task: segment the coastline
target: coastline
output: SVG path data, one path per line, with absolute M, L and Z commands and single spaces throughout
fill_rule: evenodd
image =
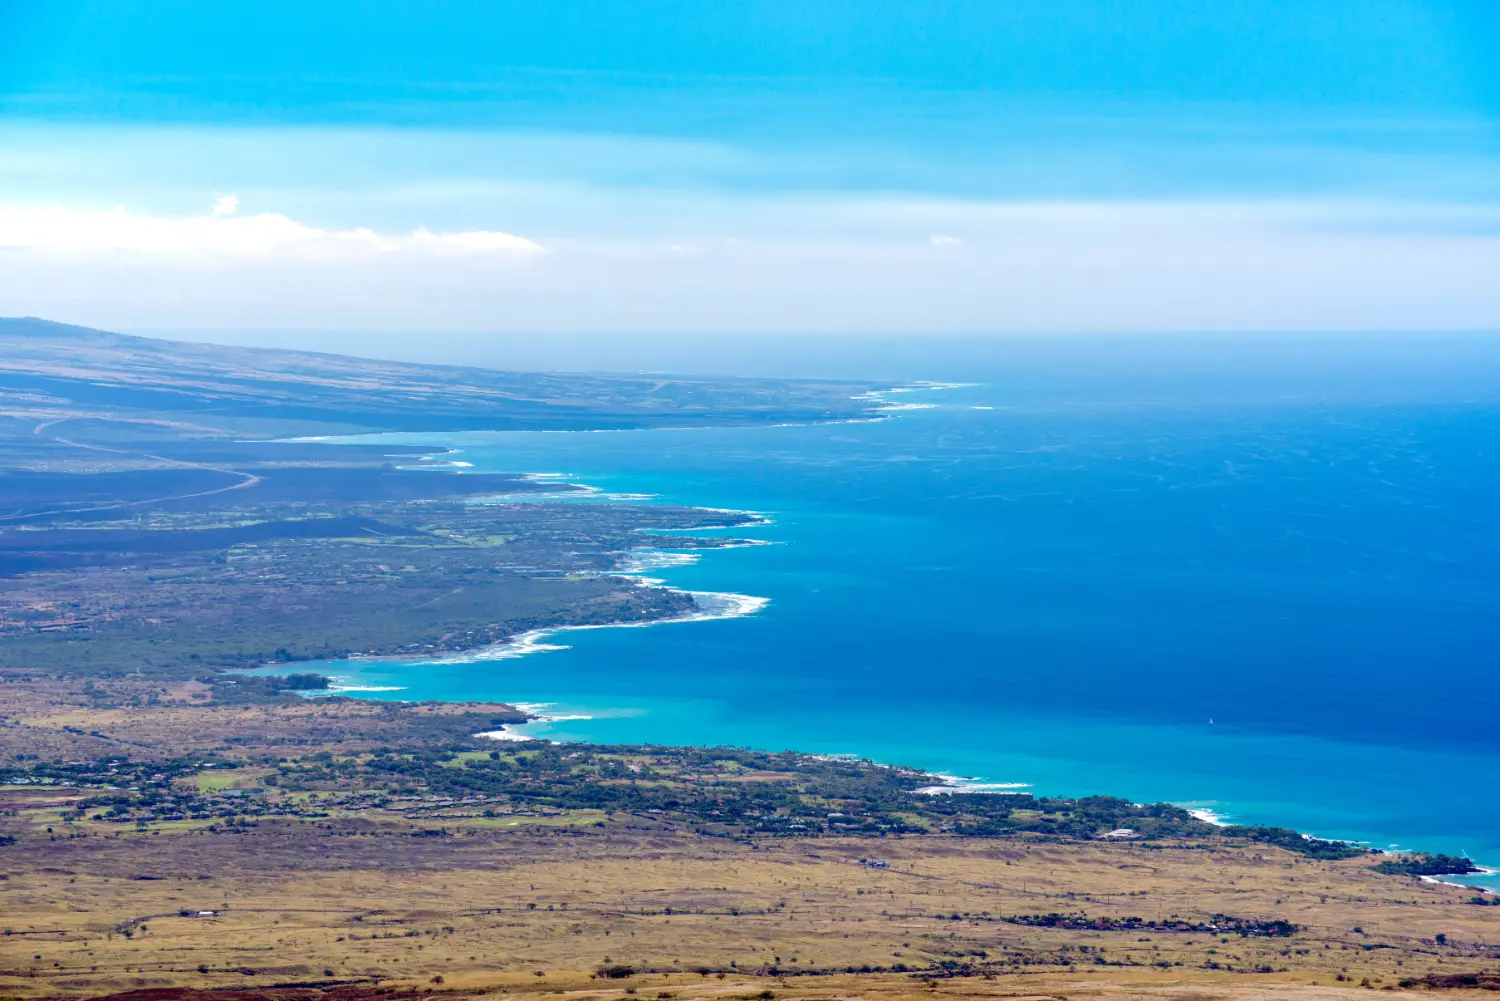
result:
M 534 654 L 569 649 L 566 645 L 554 645 L 543 642 L 547 637 L 563 632 L 644 627 L 739 618 L 755 614 L 770 604 L 770 598 L 727 592 L 690 591 L 665 585 L 660 579 L 639 577 L 637 571 L 627 570 L 601 575 L 634 578 L 644 585 L 661 588 L 694 598 L 697 610 L 678 615 L 647 619 L 543 627 L 519 633 L 500 642 L 440 655 L 416 653 L 356 653 L 327 663 L 352 663 L 369 662 L 459 664 L 514 659 Z M 305 697 L 315 698 L 352 692 L 402 690 L 402 686 L 348 686 L 302 692 Z M 276 674 L 293 673 L 298 664 L 316 662 L 292 661 L 265 664 L 236 673 Z M 691 557 L 696 554 L 688 552 L 684 556 Z
M 769 598 L 730 592 L 691 591 L 672 587 L 662 579 L 643 576 L 645 571 L 696 563 L 702 549 L 727 549 L 776 544 L 770 540 L 737 539 L 718 546 L 675 549 L 669 546 L 643 547 L 620 555 L 621 566 L 599 575 L 635 578 L 642 585 L 662 588 L 692 597 L 699 611 L 653 619 L 548 627 L 526 631 L 497 643 L 440 656 L 417 654 L 353 654 L 342 661 L 421 661 L 444 664 L 472 663 L 521 658 L 532 654 L 561 651 L 570 647 L 544 642 L 549 637 L 568 631 L 639 627 L 740 618 L 758 613 L 770 603 Z M 590 484 L 572 482 L 564 472 L 525 472 L 518 474 L 520 481 L 556 489 L 469 497 L 468 503 L 512 503 L 520 499 L 534 502 L 592 500 L 610 503 L 652 501 L 655 495 L 639 493 L 611 493 Z M 897 411 L 932 409 L 933 404 L 900 404 L 882 400 L 882 395 L 963 388 L 975 384 L 918 381 L 890 386 L 851 397 L 886 404 L 872 409 L 872 417 L 763 425 L 769 428 L 888 419 Z M 743 521 L 695 528 L 640 530 L 658 536 L 773 524 L 764 513 L 752 510 L 691 505 L 693 510 L 740 517 Z M 441 445 L 421 458 L 428 468 L 460 475 L 474 464 L 459 460 L 436 460 L 440 456 L 460 455 L 464 449 Z M 350 686 L 325 689 L 324 696 L 348 692 L 401 690 L 401 686 Z M 641 429 L 540 429 L 538 433 L 575 433 L 630 431 Z M 295 440 L 332 442 L 341 436 L 313 436 Z M 650 430 L 701 430 L 710 428 L 696 426 L 684 428 L 655 428 Z
M 770 598 L 727 592 L 699 592 L 667 587 L 675 593 L 692 596 L 698 607 L 697 611 L 662 618 L 544 627 L 517 634 L 501 642 L 439 656 L 420 654 L 356 654 L 329 663 L 384 662 L 397 663 L 419 662 L 448 665 L 519 659 L 530 655 L 571 649 L 568 645 L 546 643 L 547 639 L 560 633 L 625 628 L 636 628 L 740 618 L 756 614 L 770 604 Z M 307 690 L 299 693 L 308 698 L 320 698 L 359 692 L 401 691 L 406 686 L 371 686 L 339 685 L 337 675 L 328 675 L 332 683 L 328 689 Z M 249 670 L 259 674 L 292 673 L 295 663 L 270 664 Z M 664 586 L 658 581 L 648 578 L 641 581 L 654 586 Z M 628 572 L 616 576 L 635 576 Z
M 572 628 L 617 628 L 653 625 L 676 621 L 707 621 L 719 618 L 732 618 L 757 612 L 760 608 L 753 608 L 745 612 L 715 613 L 693 612 L 688 614 L 644 621 L 594 624 L 575 627 L 562 626 L 551 629 L 538 629 L 512 637 L 504 643 L 455 654 L 441 659 L 442 663 L 458 663 L 519 658 L 530 654 L 563 650 L 568 648 L 566 644 L 549 642 Z M 1237 824 L 1276 823 L 1276 816 L 1250 811 L 1254 819 L 1232 820 L 1215 810 L 1198 804 L 1214 805 L 1210 797 L 1205 796 L 1190 805 L 1197 819 L 1219 826 L 1233 826 Z M 638 574 L 649 569 L 669 569 L 694 561 L 697 557 L 696 551 L 679 551 L 672 555 L 676 558 L 650 565 L 651 560 L 661 557 L 652 557 L 649 550 L 642 550 L 640 562 L 619 575 L 625 575 L 631 572 Z M 718 597 L 752 600 L 754 596 L 715 592 L 699 592 L 706 598 Z M 1359 831 L 1345 828 L 1345 836 L 1351 844 L 1358 844 Z M 629 495 L 632 500 L 651 500 L 650 495 Z M 601 491 L 589 495 L 589 499 L 602 499 L 606 496 Z M 641 577 L 643 583 L 660 583 L 649 578 Z M 1479 889 L 1471 884 L 1451 884 L 1473 889 Z M 671 549 L 663 549 L 662 554 L 673 554 Z M 884 392 L 898 392 L 904 390 L 888 390 Z M 945 387 L 919 387 L 921 388 L 949 388 Z M 969 774 L 982 774 L 976 771 Z M 553 478 L 560 479 L 555 473 Z M 1319 829 L 1315 826 L 1307 829 Z
M 673 587 L 660 578 L 646 576 L 646 572 L 696 564 L 702 551 L 774 545 L 773 541 L 753 538 L 733 538 L 710 545 L 676 548 L 666 545 L 632 547 L 618 552 L 615 566 L 608 570 L 579 572 L 579 577 L 626 578 L 641 586 L 660 589 L 692 598 L 696 610 L 653 618 L 541 627 L 513 635 L 499 642 L 444 653 L 356 652 L 328 663 L 390 662 L 471 663 L 519 658 L 533 654 L 565 650 L 568 646 L 545 643 L 548 637 L 567 631 L 639 627 L 738 618 L 755 614 L 771 603 L 769 598 L 729 592 L 694 591 Z M 656 495 L 641 493 L 618 493 L 569 479 L 570 473 L 537 471 L 513 474 L 519 482 L 549 489 L 478 495 L 463 498 L 468 504 L 513 504 L 588 501 L 608 503 L 650 503 Z M 639 528 L 634 531 L 670 543 L 671 536 L 770 525 L 773 521 L 762 512 L 734 508 L 685 505 L 688 510 L 727 517 L 720 523 L 684 528 Z M 423 469 L 461 476 L 474 463 L 437 457 L 461 455 L 465 449 L 435 444 L 432 451 L 418 456 Z M 331 687 L 301 693 L 312 698 L 350 693 L 400 691 L 406 686 L 337 685 L 338 677 L 330 674 Z M 235 671 L 263 675 L 290 668 L 297 662 L 275 662 Z M 317 436 L 290 440 L 333 442 L 344 436 Z M 583 433 L 579 429 L 556 433 Z
M 626 578 L 641 586 L 662 589 L 692 598 L 696 610 L 656 618 L 542 627 L 522 632 L 495 643 L 439 655 L 416 653 L 356 653 L 335 662 L 421 662 L 441 664 L 479 663 L 512 659 L 569 649 L 568 645 L 545 642 L 553 636 L 572 631 L 645 627 L 740 618 L 756 614 L 770 604 L 770 598 L 731 592 L 695 591 L 673 587 L 660 578 L 645 576 L 649 572 L 698 563 L 703 551 L 774 545 L 770 540 L 748 538 L 727 540 L 723 544 L 676 549 L 669 545 L 634 548 L 619 553 L 616 566 L 593 576 Z M 650 501 L 650 494 L 610 495 L 591 485 L 567 482 L 565 473 L 523 473 L 521 477 L 529 482 L 554 483 L 562 490 L 557 493 L 494 495 L 474 499 L 470 502 L 505 503 L 511 498 L 552 501 L 578 498 Z M 642 529 L 638 531 L 670 541 L 670 535 L 770 525 L 772 521 L 760 512 L 737 509 L 694 506 L 692 510 L 734 516 L 743 520 L 683 529 Z M 313 698 L 364 692 L 401 691 L 405 686 L 338 685 L 339 677 L 330 674 L 331 687 L 302 693 Z M 288 664 L 268 664 L 249 670 L 262 674 L 292 667 Z M 437 454 L 454 454 L 463 450 L 447 449 Z
M 660 588 L 693 598 L 696 611 L 650 619 L 542 627 L 511 636 L 500 642 L 439 655 L 416 653 L 354 653 L 330 663 L 423 662 L 448 665 L 517 659 L 535 654 L 568 650 L 568 645 L 545 642 L 550 638 L 571 631 L 628 628 L 740 618 L 756 614 L 770 604 L 770 598 L 731 592 L 691 591 L 670 586 L 664 579 L 646 576 L 646 572 L 696 564 L 703 549 L 728 549 L 777 544 L 769 540 L 749 538 L 732 540 L 720 545 L 675 549 L 670 546 L 653 546 L 623 551 L 615 567 L 596 576 L 630 578 L 641 585 Z M 543 489 L 471 496 L 466 503 L 487 504 L 586 501 L 613 503 L 648 503 L 656 498 L 653 494 L 608 492 L 590 484 L 571 481 L 567 472 L 529 471 L 515 474 L 520 481 Z M 886 395 L 962 388 L 978 384 L 917 381 L 897 384 L 858 394 L 849 399 L 872 403 L 866 416 L 756 425 L 763 427 L 790 427 L 817 424 L 842 424 L 889 420 L 899 411 L 931 409 L 936 405 L 896 403 L 882 398 Z M 744 509 L 688 505 L 693 510 L 731 516 L 743 520 L 683 529 L 640 529 L 664 540 L 672 535 L 773 524 L 763 512 Z M 417 456 L 417 467 L 460 476 L 474 464 L 454 458 L 464 452 L 459 446 L 435 444 L 430 452 Z M 315 698 L 355 693 L 401 691 L 405 685 L 340 685 L 338 675 L 330 675 L 330 688 L 303 692 L 304 697 Z M 536 433 L 574 434 L 639 431 L 635 428 L 600 428 L 592 429 L 536 429 Z M 287 441 L 330 443 L 367 435 L 319 435 L 291 438 Z M 277 663 L 248 669 L 247 673 L 270 674 L 291 666 Z M 679 428 L 665 427 L 648 430 L 713 430 L 715 426 L 696 425 Z
M 661 625 L 711 621 L 744 617 L 755 614 L 771 603 L 769 598 L 725 592 L 697 592 L 668 588 L 678 593 L 692 596 L 699 607 L 699 611 L 654 619 L 578 625 L 565 625 L 538 629 L 519 634 L 503 642 L 443 657 L 419 657 L 422 661 L 445 664 L 477 663 L 518 658 L 533 654 L 570 649 L 565 645 L 548 644 L 544 641 L 549 637 L 566 632 L 624 628 L 643 628 Z M 705 602 L 718 607 L 704 607 Z

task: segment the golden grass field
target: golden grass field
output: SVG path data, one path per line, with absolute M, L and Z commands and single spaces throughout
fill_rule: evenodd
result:
M 758 847 L 673 833 L 602 829 L 478 831 L 444 839 L 338 832 L 295 821 L 240 834 L 169 832 L 44 842 L 27 851 L 28 867 L 6 866 L 0 992 L 21 996 L 104 993 L 137 987 L 187 985 L 233 986 L 351 978 L 467 984 L 584 984 L 597 968 L 614 964 L 653 972 L 649 984 L 705 983 L 700 966 L 736 978 L 775 967 L 794 985 L 823 979 L 790 974 L 984 957 L 1000 980 L 1045 973 L 1082 982 L 1188 982 L 1394 986 L 1403 976 L 1495 968 L 1500 908 L 1472 906 L 1467 891 L 1372 873 L 1358 861 L 1314 862 L 1277 850 L 1162 848 L 1101 844 L 1034 844 L 925 837 L 839 841 L 778 841 Z M 1079 911 L 1095 916 L 1283 918 L 1302 927 L 1289 938 L 1037 928 L 997 922 L 996 916 Z M 889 870 L 859 864 L 877 847 Z M 212 916 L 179 917 L 182 910 L 218 912 Z
M 911 998 L 1157 996 L 1183 999 L 1344 996 L 1350 990 L 1397 989 L 1404 978 L 1500 969 L 1500 907 L 1474 906 L 1470 890 L 1372 872 L 1367 858 L 1322 862 L 1275 848 L 1200 842 L 1127 843 L 920 836 L 728 840 L 622 813 L 443 821 L 448 836 L 414 836 L 433 826 L 391 815 L 262 819 L 254 827 L 166 821 L 137 828 L 87 821 L 59 825 L 76 791 L 31 786 L 0 789 L 7 829 L 19 839 L 0 850 L 0 997 L 88 996 L 167 987 L 242 988 L 335 981 L 400 992 L 549 994 L 578 1001 L 683 998 Z M 142 748 L 209 746 L 229 733 L 257 746 L 349 747 L 488 707 L 413 709 L 416 721 L 348 701 L 276 706 L 191 707 L 192 692 L 149 708 L 97 710 L 33 689 L 0 728 L 8 746 L 81 748 L 89 741 L 131 741 Z M 1200 923 L 1218 916 L 1298 925 L 1289 938 L 1152 930 L 1041 928 L 1002 919 L 1055 913 Z M 253 775 L 247 769 L 199 778 L 219 787 Z M 900 964 L 921 972 L 859 973 Z M 624 977 L 599 976 L 611 966 L 630 970 Z

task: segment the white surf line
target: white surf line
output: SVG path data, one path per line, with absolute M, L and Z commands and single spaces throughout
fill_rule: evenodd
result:
M 903 403 L 885 399 L 889 395 L 921 392 L 940 391 L 980 386 L 982 383 L 939 382 L 917 381 L 882 390 L 873 390 L 850 398 L 855 400 L 868 401 L 883 404 L 875 410 L 880 415 L 889 415 L 904 411 L 939 409 L 942 405 L 933 403 Z
M 645 547 L 623 554 L 615 567 L 591 575 L 628 577 L 692 597 L 696 611 L 660 619 L 559 626 L 527 631 L 496 644 L 443 657 L 419 659 L 436 664 L 463 664 L 516 659 L 534 654 L 567 650 L 569 645 L 547 641 L 565 632 L 598 629 L 629 628 L 730 619 L 754 615 L 770 604 L 770 598 L 729 592 L 690 591 L 671 587 L 664 581 L 644 576 L 645 572 L 692 565 L 700 560 L 703 548 L 730 548 L 773 544 L 769 540 L 747 539 L 721 546 L 673 550 L 669 545 Z M 610 494 L 590 484 L 575 482 L 567 472 L 535 472 L 519 474 L 525 482 L 568 488 L 564 491 L 499 494 L 467 499 L 472 503 L 519 503 L 587 497 L 592 500 L 622 499 L 649 501 L 656 497 L 645 494 Z M 698 507 L 687 503 L 688 508 L 749 519 L 745 521 L 663 531 L 689 532 L 723 530 L 771 524 L 770 518 L 760 512 L 728 508 Z M 539 739 L 514 728 L 530 724 L 515 724 L 474 735 L 491 739 L 517 741 Z M 334 692 L 400 691 L 404 686 L 349 686 L 346 679 L 336 679 Z M 592 719 L 585 715 L 564 716 L 536 713 L 532 724 Z M 472 465 L 451 459 L 428 464 L 426 469 Z M 350 660 L 410 659 L 355 654 Z M 463 451 L 450 446 L 432 455 L 456 455 Z M 337 436 L 320 436 L 303 441 L 329 441 Z
M 959 776 L 941 772 L 931 772 L 933 776 L 941 780 L 941 784 L 925 786 L 913 790 L 914 794 L 930 795 L 981 794 L 1017 795 L 1019 790 L 1032 788 L 1032 783 L 1018 782 L 991 782 L 969 777 Z
M 524 742 L 541 740 L 542 738 L 511 730 L 502 729 L 480 732 L 471 735 L 477 738 L 482 738 L 500 741 Z M 522 726 L 531 725 L 529 723 L 510 724 L 514 726 Z
M 681 615 L 649 620 L 558 626 L 533 630 L 519 634 L 501 643 L 440 658 L 422 658 L 425 662 L 440 664 L 462 664 L 514 659 L 538 653 L 571 649 L 567 645 L 548 643 L 548 639 L 567 632 L 625 628 L 639 628 L 740 618 L 756 614 L 770 603 L 770 598 L 726 592 L 700 592 L 672 589 L 693 597 L 699 610 Z
M 770 603 L 770 598 L 727 592 L 690 591 L 672 587 L 661 579 L 644 576 L 648 572 L 692 565 L 701 559 L 702 548 L 676 549 L 665 545 L 641 548 L 623 554 L 615 567 L 604 571 L 591 571 L 579 575 L 630 577 L 643 583 L 692 597 L 697 611 L 659 619 L 548 627 L 519 634 L 501 643 L 440 658 L 423 658 L 431 663 L 460 664 L 516 659 L 538 653 L 555 652 L 570 649 L 568 645 L 547 641 L 564 632 L 616 628 L 641 628 L 658 625 L 712 621 L 744 617 L 758 613 Z M 564 485 L 572 488 L 566 496 L 588 495 L 594 500 L 609 496 L 595 486 L 574 481 L 566 472 L 526 472 L 521 477 L 531 482 Z M 748 523 L 708 525 L 670 531 L 684 532 L 733 529 L 771 523 L 770 519 L 756 511 L 683 505 L 694 510 L 752 518 Z M 518 497 L 537 499 L 539 495 L 493 495 L 496 502 Z M 768 540 L 742 540 L 741 546 L 769 544 Z M 720 546 L 707 548 L 735 548 L 739 546 Z
M 592 720 L 597 717 L 587 714 L 560 714 L 547 712 L 553 703 L 529 703 L 519 702 L 513 704 L 515 708 L 530 714 L 532 718 L 523 723 L 513 723 L 495 730 L 476 733 L 472 736 L 494 740 L 520 742 L 545 739 L 537 735 L 520 731 L 520 727 L 533 727 L 539 724 L 543 725 L 560 722 Z
M 1232 826 L 1226 814 L 1219 813 L 1206 807 L 1198 807 L 1194 808 L 1185 808 L 1189 815 L 1196 819 L 1209 824 L 1223 827 Z
M 1489 892 L 1486 888 L 1448 881 L 1437 876 L 1423 875 L 1416 877 L 1421 881 L 1432 884 L 1461 888 L 1472 891 Z
M 972 388 L 984 385 L 983 383 L 971 382 L 939 382 L 923 380 L 917 380 L 885 390 L 873 391 L 877 393 L 904 393 L 928 391 L 938 391 L 965 388 Z
M 855 395 L 850 399 L 881 401 L 882 397 L 888 395 L 935 391 L 942 391 L 966 388 L 976 388 L 984 385 L 983 383 L 967 382 L 939 382 L 917 381 L 895 386 L 885 389 L 871 391 Z
M 697 565 L 701 558 L 697 551 L 654 549 L 634 549 L 630 554 L 623 556 L 611 574 L 625 576 L 637 576 L 650 571 Z

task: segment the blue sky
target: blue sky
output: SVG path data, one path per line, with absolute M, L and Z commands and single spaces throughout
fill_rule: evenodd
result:
M 171 331 L 587 331 L 608 332 L 1496 329 L 1500 310 L 1500 6 L 1485 2 L 1216 0 L 863 2 L 339 2 L 0 2 L 0 314 L 33 313 L 124 329 Z

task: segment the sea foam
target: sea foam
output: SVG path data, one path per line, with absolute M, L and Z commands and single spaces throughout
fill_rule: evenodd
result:
M 515 707 L 530 714 L 533 718 L 525 723 L 511 724 L 495 730 L 476 733 L 474 737 L 505 741 L 528 741 L 546 739 L 539 733 L 532 733 L 533 728 L 545 731 L 547 724 L 560 722 L 592 720 L 595 716 L 586 714 L 558 714 L 545 712 L 553 703 L 515 703 Z
M 445 657 L 431 659 L 431 663 L 448 664 L 478 663 L 490 661 L 514 659 L 534 654 L 567 650 L 569 645 L 545 642 L 560 633 L 605 629 L 634 628 L 738 618 L 756 614 L 770 603 L 770 598 L 732 593 L 682 591 L 694 598 L 698 610 L 680 615 L 650 620 L 550 627 L 521 633 L 501 643 Z

